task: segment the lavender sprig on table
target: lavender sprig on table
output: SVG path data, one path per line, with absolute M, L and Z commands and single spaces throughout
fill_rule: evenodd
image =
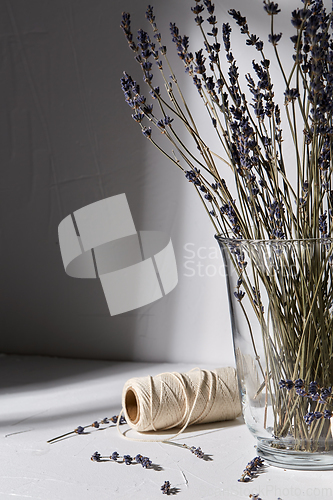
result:
M 139 464 L 144 468 L 147 469 L 152 467 L 152 462 L 149 458 L 144 456 L 138 453 L 134 458 L 129 455 L 125 455 L 121 456 L 115 450 L 111 455 L 107 456 L 103 456 L 97 451 L 91 456 L 91 460 L 96 462 L 105 461 L 111 461 L 121 463 L 125 463 L 126 465 Z
M 163 494 L 169 495 L 170 493 L 170 491 L 171 485 L 169 481 L 165 481 L 163 485 L 161 486 L 161 490 Z
M 248 482 L 252 480 L 253 478 L 257 477 L 258 473 L 263 471 L 264 466 L 264 462 L 261 458 L 260 456 L 257 456 L 248 463 L 243 472 L 239 480 L 237 481 L 242 482 Z
M 74 430 L 64 434 L 51 439 L 46 442 L 48 443 L 52 443 L 60 439 L 73 434 L 83 434 L 86 428 L 93 428 L 97 429 L 101 426 L 112 424 L 117 424 L 119 418 L 119 424 L 121 425 L 126 424 L 126 419 L 122 416 L 120 416 L 120 420 L 118 415 L 115 415 L 110 418 L 104 418 L 100 421 L 95 421 L 91 424 L 84 426 L 79 426 L 75 429 Z
M 201 448 L 199 447 L 195 448 L 197 447 L 193 446 L 191 447 L 185 444 L 183 444 L 182 447 L 187 449 L 191 451 L 191 453 L 195 455 L 196 456 L 201 459 L 205 457 L 205 455 Z

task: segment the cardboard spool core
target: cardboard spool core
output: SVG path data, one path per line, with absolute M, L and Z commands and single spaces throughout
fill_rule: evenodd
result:
M 139 403 L 137 395 L 135 391 L 131 386 L 127 390 L 125 397 L 125 406 L 126 412 L 131 423 L 135 424 L 139 421 L 140 415 L 140 410 Z

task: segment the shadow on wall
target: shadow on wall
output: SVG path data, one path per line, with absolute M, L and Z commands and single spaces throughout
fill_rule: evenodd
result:
M 184 246 L 190 244 L 195 248 L 213 241 L 213 233 L 192 188 L 183 177 L 143 136 L 131 116 L 131 111 L 124 101 L 119 81 L 123 71 L 136 75 L 140 85 L 142 76 L 119 26 L 122 10 L 132 12 L 134 34 L 140 26 L 149 26 L 144 17 L 147 4 L 142 0 L 92 0 L 47 2 L 43 0 L 0 2 L 0 50 L 3 55 L 0 66 L 0 104 L 3 111 L 0 116 L 0 181 L 3 188 L 0 199 L 1 225 L 0 231 L 1 245 L 0 281 L 1 285 L 0 320 L 1 325 L 0 352 L 118 360 L 181 361 L 215 361 L 225 348 L 225 340 L 220 333 L 219 321 L 229 324 L 227 302 L 210 280 L 199 276 L 187 278 L 182 270 Z M 179 284 L 173 292 L 152 304 L 111 317 L 102 289 L 97 280 L 70 279 L 63 270 L 57 233 L 58 225 L 66 216 L 92 203 L 121 193 L 126 194 L 137 229 L 145 231 L 163 231 L 173 239 L 178 267 L 182 269 Z M 157 0 L 154 5 L 162 33 L 170 47 L 169 21 L 176 21 L 184 31 L 194 22 L 190 11 L 193 1 Z M 230 0 L 230 6 L 220 6 L 225 22 L 227 7 L 245 10 L 242 0 Z M 250 3 L 261 9 L 261 0 Z M 177 72 L 183 79 L 183 68 Z
M 63 270 L 57 234 L 58 223 L 69 214 L 96 201 L 125 192 L 137 227 L 144 230 L 169 230 L 169 221 L 165 214 L 170 208 L 170 191 L 175 198 L 177 188 L 171 179 L 150 186 L 151 174 L 155 167 L 155 159 L 146 158 L 144 139 L 138 131 L 124 101 L 119 81 L 125 65 L 129 72 L 135 65 L 119 26 L 122 9 L 132 10 L 133 14 L 145 12 L 146 4 L 143 0 L 115 1 L 96 0 L 46 2 L 38 0 L 34 2 L 5 2 L 0 5 L 0 21 L 1 49 L 4 56 L 0 70 L 6 76 L 0 80 L 3 113 L 0 118 L 0 154 L 2 163 L 1 184 L 5 188 L 0 199 L 2 216 L 1 225 L 1 324 L 5 333 L 0 340 L 0 351 L 10 353 L 29 353 L 107 359 L 163 359 L 163 330 L 151 329 L 151 319 L 154 313 L 150 306 L 134 311 L 111 317 L 100 284 L 93 280 L 70 279 Z M 160 202 L 149 204 L 150 216 L 145 220 L 143 207 L 144 186 L 148 186 Z M 146 339 L 139 354 L 135 344 L 136 336 Z

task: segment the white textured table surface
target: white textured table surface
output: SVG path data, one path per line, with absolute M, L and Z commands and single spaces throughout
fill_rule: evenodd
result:
M 256 455 L 255 442 L 240 418 L 230 422 L 191 427 L 173 442 L 199 447 L 210 457 L 209 461 L 200 460 L 187 450 L 170 444 L 158 443 L 138 443 L 125 440 L 113 426 L 103 430 L 92 430 L 89 434 L 73 436 L 50 445 L 45 441 L 75 428 L 119 413 L 122 388 L 126 380 L 134 376 L 155 375 L 164 371 L 186 371 L 194 366 L 172 364 L 120 363 L 35 357 L 0 356 L 0 498 L 16 499 L 67 500 L 95 500 L 126 499 L 145 500 L 163 498 L 160 487 L 168 479 L 178 500 L 245 499 L 251 494 L 259 493 L 262 500 L 317 499 L 333 499 L 333 471 L 318 472 L 290 471 L 268 466 L 264 472 L 250 483 L 241 483 L 237 481 L 246 464 Z M 97 450 L 103 455 L 108 455 L 115 451 L 133 456 L 139 453 L 149 457 L 158 468 L 146 470 L 139 465 L 128 466 L 111 462 L 92 463 L 90 456 Z

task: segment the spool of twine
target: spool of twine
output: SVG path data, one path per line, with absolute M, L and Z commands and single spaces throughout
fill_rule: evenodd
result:
M 176 427 L 181 428 L 177 435 L 181 433 L 188 425 L 228 420 L 234 419 L 241 414 L 241 408 L 236 371 L 233 367 L 219 368 L 211 371 L 196 369 L 186 373 L 163 373 L 153 377 L 149 376 L 129 379 L 124 386 L 122 396 L 123 411 L 128 424 L 132 429 L 141 432 L 164 430 Z

